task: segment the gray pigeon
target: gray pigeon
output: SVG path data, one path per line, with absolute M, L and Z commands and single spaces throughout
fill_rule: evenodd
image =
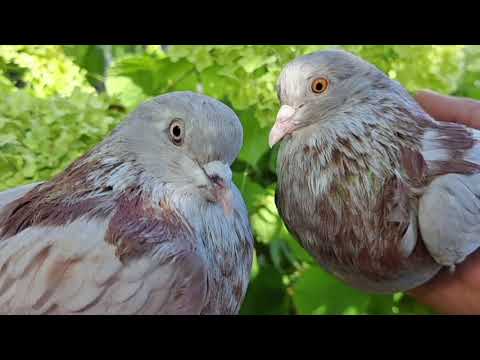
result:
M 243 130 L 239 120 L 232 110 L 222 103 L 209 97 L 189 92 L 174 92 L 153 99 L 141 105 L 105 140 L 53 179 L 44 183 L 28 185 L 0 193 L 0 314 L 237 314 L 245 295 L 252 265 L 253 240 L 246 206 L 239 191 L 232 181 L 230 166 L 240 151 L 243 140 Z
M 459 124 L 437 122 L 428 115 L 399 83 L 389 78 L 374 66 L 347 52 L 332 50 L 319 52 L 295 59 L 282 70 L 279 85 L 279 97 L 282 105 L 270 134 L 270 146 L 281 141 L 277 163 L 278 181 L 276 200 L 280 213 L 288 228 L 325 269 L 352 286 L 370 292 L 388 293 L 412 289 L 432 279 L 443 266 L 452 269 L 480 246 L 480 132 Z

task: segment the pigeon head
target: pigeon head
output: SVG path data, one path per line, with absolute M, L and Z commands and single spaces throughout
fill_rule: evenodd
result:
M 125 149 L 127 154 L 132 154 L 145 174 L 177 191 L 189 194 L 201 194 L 206 201 L 221 202 L 228 210 L 231 197 L 230 188 L 232 177 L 230 166 L 237 156 L 241 148 L 243 140 L 243 130 L 239 119 L 228 106 L 212 98 L 192 92 L 173 92 L 155 98 L 139 106 L 112 135 L 115 144 Z
M 373 65 L 350 53 L 340 50 L 329 50 L 314 53 L 297 58 L 285 66 L 280 76 L 278 87 L 278 95 L 281 105 L 275 124 L 270 133 L 269 142 L 271 147 L 281 140 L 298 132 L 309 132 L 305 129 L 313 124 L 319 124 L 323 127 L 337 127 L 348 126 L 352 129 L 356 127 L 360 130 L 362 123 L 371 123 L 380 119 L 372 111 L 381 107 L 386 108 L 408 102 L 410 106 L 412 101 L 407 91 L 395 81 L 390 79 L 381 71 Z M 355 118 L 353 123 L 338 124 L 352 119 L 352 113 Z

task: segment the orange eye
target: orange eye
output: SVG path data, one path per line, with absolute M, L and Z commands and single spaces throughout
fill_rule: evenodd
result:
M 314 93 L 318 94 L 322 93 L 326 91 L 329 85 L 329 81 L 327 79 L 323 78 L 318 78 L 312 81 L 311 88 Z

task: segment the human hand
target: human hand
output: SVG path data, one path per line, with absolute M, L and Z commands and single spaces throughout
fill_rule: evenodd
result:
M 440 313 L 447 314 L 480 314 L 480 250 L 469 256 L 465 261 L 457 266 L 454 273 L 450 273 L 448 269 L 443 270 L 431 281 L 408 292 L 413 298 Z M 461 123 L 473 128 L 480 128 L 480 102 L 474 100 L 441 95 L 428 91 L 421 91 L 415 96 L 418 103 L 433 117 L 439 121 L 447 121 Z

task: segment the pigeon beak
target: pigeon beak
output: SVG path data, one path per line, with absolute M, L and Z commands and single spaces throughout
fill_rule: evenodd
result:
M 213 194 L 216 201 L 223 207 L 224 213 L 228 216 L 232 214 L 233 210 L 233 197 L 231 189 L 229 185 L 224 180 L 217 176 L 211 176 L 210 179 L 214 185 Z
M 226 216 L 230 216 L 233 212 L 233 197 L 232 192 L 230 188 L 228 188 L 221 196 L 219 201 L 223 209 Z
M 282 105 L 277 115 L 276 121 L 270 132 L 269 137 L 269 146 L 272 147 L 277 143 L 284 137 L 294 131 L 299 125 L 293 120 L 293 115 L 295 114 L 295 110 L 293 107 L 286 105 Z
M 205 175 L 207 175 L 209 181 L 208 190 L 210 200 L 217 203 L 222 206 L 223 209 L 226 216 L 233 214 L 233 196 L 231 188 L 232 174 L 229 165 L 219 161 L 214 161 L 207 164 L 203 167 Z

